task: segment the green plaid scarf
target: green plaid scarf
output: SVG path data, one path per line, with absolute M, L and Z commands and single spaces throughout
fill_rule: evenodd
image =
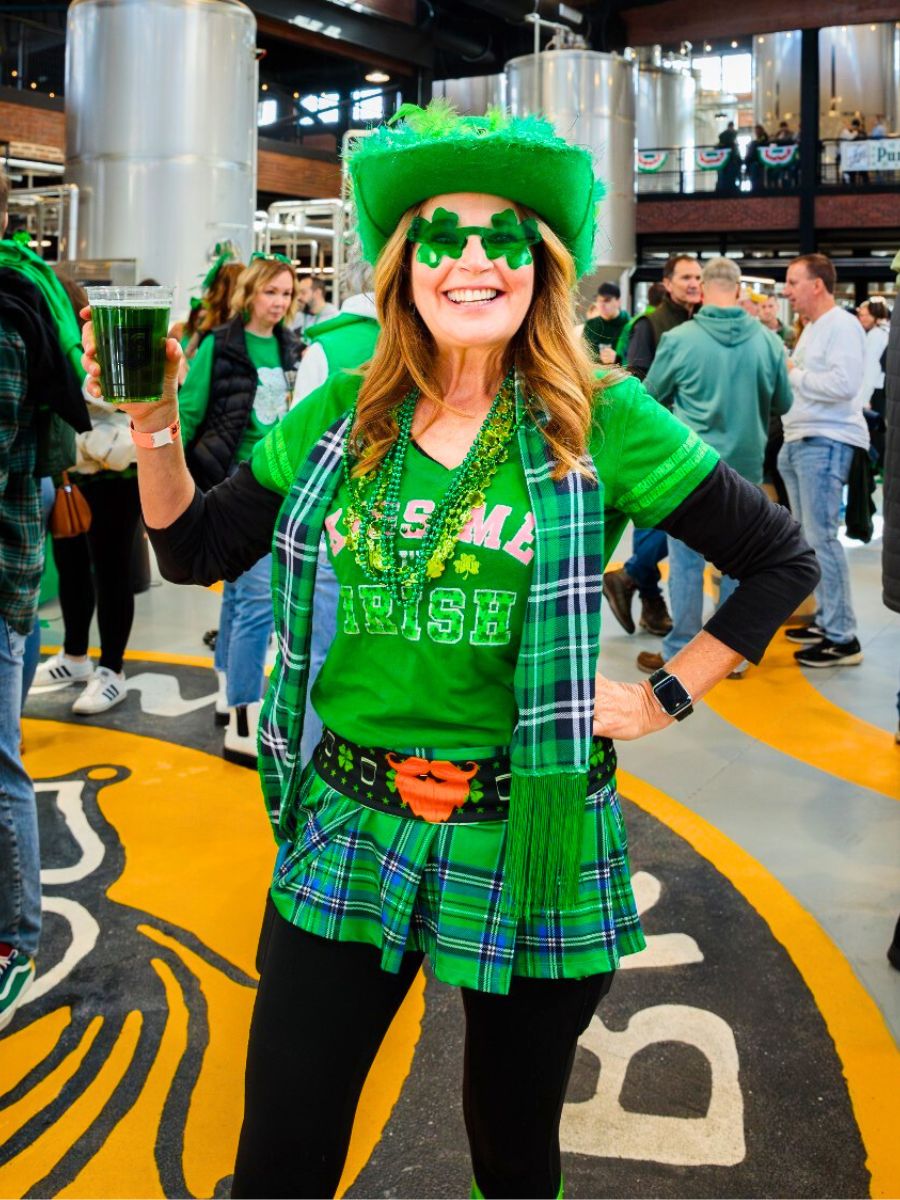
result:
M 530 412 L 519 421 L 518 436 L 536 532 L 533 576 L 514 681 L 518 720 L 510 748 L 512 779 L 504 890 L 509 908 L 521 914 L 574 905 L 580 857 L 581 819 L 586 799 L 594 700 L 594 674 L 599 643 L 603 532 L 602 495 L 597 482 L 572 471 L 556 482 L 552 477 L 554 463 L 547 443 Z M 308 674 L 312 608 L 318 547 L 328 507 L 342 480 L 342 444 L 352 421 L 352 412 L 332 425 L 313 448 L 284 501 L 273 537 L 273 585 L 278 654 L 261 714 L 259 760 L 261 778 L 273 825 L 277 827 L 281 806 L 293 798 L 301 765 L 299 757 Z

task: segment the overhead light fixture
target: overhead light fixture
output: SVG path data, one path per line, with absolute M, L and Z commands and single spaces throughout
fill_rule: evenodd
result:
M 736 40 L 732 40 L 731 43 L 731 48 L 736 49 L 738 48 L 738 41 Z
M 32 90 L 36 90 L 38 86 L 36 82 L 31 82 L 30 87 Z
M 293 99 L 295 100 L 299 100 L 300 96 L 299 92 L 295 91 L 294 93 L 293 91 Z
M 261 90 L 265 92 L 266 91 L 268 91 L 268 86 L 270 86 L 266 83 L 261 84 Z
M 55 98 L 55 92 L 51 91 L 50 93 L 49 91 L 49 98 Z
M 708 42 L 707 41 L 704 45 L 704 51 L 707 53 L 711 52 L 712 49 L 712 45 Z
M 18 71 L 14 68 L 11 72 L 11 76 L 14 78 L 18 78 Z
M 381 69 L 376 69 L 369 72 L 365 75 L 366 82 L 377 84 L 383 84 L 390 81 L 390 75 Z

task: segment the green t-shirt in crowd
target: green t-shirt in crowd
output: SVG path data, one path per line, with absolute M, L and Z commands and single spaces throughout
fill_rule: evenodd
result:
M 461 531 L 457 551 L 439 578 L 427 581 L 417 612 L 399 612 L 385 586 L 368 580 L 345 545 L 346 482 L 340 486 L 327 514 L 325 530 L 341 592 L 336 636 L 311 695 L 322 722 L 344 737 L 364 745 L 439 751 L 449 758 L 482 756 L 489 749 L 508 746 L 517 719 L 513 682 L 532 571 L 535 535 L 522 463 L 516 442 L 487 489 L 486 500 Z M 714 467 L 718 455 L 646 393 L 638 380 L 628 379 L 605 390 L 597 409 L 590 449 L 603 489 L 605 564 L 629 521 L 651 528 L 678 506 Z M 338 373 L 298 405 L 254 451 L 250 464 L 258 482 L 282 495 L 288 493 L 299 465 L 326 428 L 353 406 L 362 378 Z M 429 514 L 449 485 L 452 473 L 412 445 L 405 464 L 401 489 L 401 549 L 416 551 Z
M 584 325 L 583 337 L 596 354 L 602 346 L 610 346 L 615 348 L 622 333 L 629 322 L 629 316 L 626 311 L 620 310 L 619 314 L 614 318 L 608 320 L 601 317 L 595 317 L 588 320 Z
M 235 455 L 235 461 L 239 463 L 249 459 L 254 447 L 286 414 L 289 400 L 288 383 L 282 366 L 278 340 L 274 336 L 264 337 L 245 331 L 244 335 L 249 358 L 257 371 L 258 382 L 249 421 Z M 187 446 L 203 423 L 209 402 L 215 341 L 211 335 L 203 339 L 191 363 L 187 376 L 179 394 L 179 409 L 182 441 Z

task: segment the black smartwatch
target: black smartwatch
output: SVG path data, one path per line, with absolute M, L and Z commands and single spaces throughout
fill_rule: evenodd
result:
M 664 668 L 660 668 L 649 676 L 649 682 L 653 692 L 664 711 L 677 721 L 683 720 L 693 712 L 693 704 L 691 696 L 677 677 L 668 673 Z

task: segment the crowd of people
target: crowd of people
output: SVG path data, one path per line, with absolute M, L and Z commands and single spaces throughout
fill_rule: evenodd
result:
M 604 283 L 587 312 L 582 334 L 602 364 L 624 364 L 643 381 L 649 392 L 712 445 L 732 467 L 794 512 L 823 567 L 814 620 L 788 628 L 785 636 L 799 647 L 794 658 L 804 667 L 855 666 L 862 661 L 845 552 L 838 538 L 854 461 L 866 460 L 875 475 L 884 468 L 885 370 L 891 312 L 882 298 L 872 297 L 853 310 L 835 302 L 836 270 L 826 255 L 801 256 L 789 265 L 783 296 L 795 314 L 796 329 L 781 321 L 778 296 L 746 290 L 734 261 L 716 257 L 702 265 L 691 255 L 672 255 L 662 268 L 663 299 L 656 295 L 635 321 L 620 308 L 618 286 Z M 704 562 L 661 530 L 634 529 L 633 553 L 624 566 L 606 572 L 602 587 L 613 614 L 629 635 L 637 631 L 632 609 L 635 593 L 641 599 L 640 629 L 664 638 L 661 649 L 640 651 L 636 665 L 648 675 L 659 668 L 702 627 Z M 668 558 L 669 613 L 662 591 L 659 563 Z M 735 583 L 725 575 L 719 582 L 720 602 L 730 596 Z M 739 680 L 746 663 L 731 674 Z
M 276 253 L 218 257 L 188 318 L 168 339 L 164 399 L 112 410 L 101 394 L 90 309 L 74 290 L 63 320 L 31 283 L 0 311 L 0 708 L 0 1030 L 9 1023 L 34 975 L 40 930 L 39 852 L 33 787 L 23 767 L 18 735 L 25 642 L 34 632 L 45 533 L 30 338 L 52 343 L 59 418 L 79 432 L 73 475 L 91 508 L 91 530 L 56 546 L 65 644 L 37 668 L 34 687 L 82 686 L 72 711 L 97 715 L 126 699 L 123 659 L 135 608 L 127 571 L 141 516 L 166 579 L 202 586 L 225 579 L 214 657 L 225 757 L 259 770 L 278 848 L 259 956 L 261 979 L 250 1032 L 244 1113 L 233 1195 L 332 1195 L 340 1179 L 362 1081 L 426 954 L 437 978 L 462 988 L 467 1027 L 464 1102 L 476 1195 L 561 1195 L 560 1112 L 577 1042 L 624 956 L 644 947 L 615 788 L 615 738 L 640 738 L 689 717 L 695 702 L 723 679 L 740 679 L 776 635 L 789 639 L 799 667 L 847 667 L 863 661 L 840 530 L 846 484 L 873 467 L 871 430 L 884 429 L 889 309 L 873 297 L 854 315 L 837 302 L 834 263 L 815 253 L 791 261 L 781 297 L 747 292 L 734 260 L 672 254 L 639 313 L 628 315 L 617 283 L 601 284 L 580 328 L 573 323 L 572 290 L 592 265 L 595 182 L 589 156 L 536 118 L 484 122 L 410 108 L 398 125 L 362 140 L 350 160 L 363 254 L 373 270 L 339 309 L 327 301 L 327 284 Z M 619 625 L 663 640 L 636 657 L 646 682 L 616 682 L 596 673 L 602 593 Z M 705 564 L 719 573 L 717 611 L 704 619 Z M 603 570 L 630 521 L 635 531 L 625 566 Z M 285 1105 L 279 1079 L 316 1079 L 316 1086 Z M 88 660 L 88 633 L 95 602 L 102 644 L 97 666 Z M 815 616 L 778 632 L 814 588 Z M 85 353 L 76 372 L 66 339 L 80 320 Z M 879 463 L 896 471 L 896 433 L 889 428 Z M 268 684 L 264 667 L 273 630 L 279 648 Z M 801 326 L 797 337 L 782 319 L 786 301 Z M 317 1036 L 284 1039 L 287 1025 Z

